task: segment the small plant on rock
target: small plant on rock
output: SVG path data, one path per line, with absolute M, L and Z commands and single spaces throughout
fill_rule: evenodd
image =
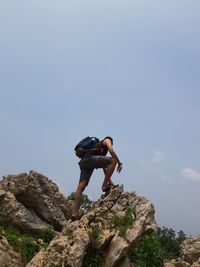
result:
M 27 264 L 44 245 L 38 243 L 36 238 L 29 234 L 25 233 L 13 226 L 9 224 L 8 220 L 1 213 L 0 216 L 0 234 L 4 236 L 7 240 L 9 244 L 13 247 L 14 250 L 20 253 L 24 264 Z M 47 228 L 44 232 L 42 238 L 44 242 L 45 246 L 51 241 L 55 234 L 55 233 L 52 228 Z
M 92 230 L 90 234 L 92 238 L 93 240 L 94 238 L 94 240 L 98 238 L 101 231 L 98 224 L 95 224 L 92 228 Z
M 64 233 L 68 238 L 70 240 L 74 238 L 73 232 L 74 231 L 70 229 L 66 229 Z
M 42 238 L 45 243 L 49 243 L 54 237 L 55 236 L 55 232 L 54 232 L 53 228 L 50 227 L 45 229 L 43 234 L 43 238 Z
M 120 216 L 116 214 L 113 216 L 110 222 L 112 227 L 113 226 L 114 226 L 118 232 L 119 235 L 121 236 L 125 235 L 126 230 L 133 225 L 134 221 L 135 221 L 135 217 L 133 212 L 133 208 L 130 207 L 126 209 L 125 214 L 124 216 Z
M 94 248 L 91 244 L 87 249 L 86 253 L 83 259 L 83 261 L 81 267 L 108 267 L 105 262 L 104 253 L 103 255 L 103 250 L 101 249 Z
M 13 226 L 6 226 L 3 230 L 1 227 L 1 231 L 8 241 L 8 243 L 12 246 L 14 250 L 19 252 L 21 255 L 22 259 L 25 264 L 29 262 L 33 257 L 40 249 L 40 247 L 37 243 L 35 239 L 31 236 L 27 234 L 25 234 L 21 232 L 17 229 L 12 227 Z

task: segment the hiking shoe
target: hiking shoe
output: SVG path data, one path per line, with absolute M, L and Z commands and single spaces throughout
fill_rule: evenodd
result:
M 80 216 L 78 215 L 76 216 L 72 216 L 71 219 L 73 221 L 80 220 Z
M 113 186 L 109 185 L 107 186 L 103 186 L 102 189 L 103 192 L 108 193 L 112 187 Z
M 118 187 L 120 185 L 118 184 L 112 184 L 111 187 L 113 189 Z

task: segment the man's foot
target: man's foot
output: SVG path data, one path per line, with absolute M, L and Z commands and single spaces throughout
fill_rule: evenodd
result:
M 110 191 L 110 190 L 115 188 L 119 186 L 119 184 L 114 184 L 110 185 L 110 184 L 106 186 L 102 186 L 102 191 L 106 193 L 107 195 Z
M 72 215 L 71 220 L 73 221 L 80 220 L 80 216 L 78 215 Z
M 108 186 L 102 186 L 102 191 L 106 193 L 109 192 L 112 186 L 110 185 L 106 185 Z
M 119 184 L 112 184 L 111 188 L 113 189 L 119 186 Z

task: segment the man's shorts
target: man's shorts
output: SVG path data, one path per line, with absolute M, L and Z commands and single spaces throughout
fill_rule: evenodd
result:
M 103 168 L 103 169 L 109 167 L 107 166 L 111 163 L 111 159 L 113 158 L 106 156 L 87 156 L 89 157 L 84 157 L 79 163 L 80 171 L 81 169 L 80 177 L 80 181 L 84 180 L 88 183 L 92 174 L 94 170 L 94 169 Z

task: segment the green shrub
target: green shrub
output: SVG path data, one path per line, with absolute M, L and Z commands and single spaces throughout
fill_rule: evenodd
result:
M 10 225 L 6 219 L 1 213 L 0 216 L 0 234 L 1 234 L 6 237 L 6 238 L 15 251 L 18 251 L 21 255 L 24 264 L 26 264 L 34 257 L 36 253 L 38 253 L 42 246 L 38 244 L 36 238 L 35 238 L 29 234 L 24 233 L 18 229 Z M 44 231 L 43 238 L 42 236 L 43 240 L 46 244 L 50 242 L 54 236 L 54 231 L 50 228 L 49 228 Z
M 90 234 L 91 238 L 95 240 L 96 239 L 98 238 L 101 230 L 100 229 L 97 223 L 96 225 L 92 227 L 92 230 Z
M 43 237 L 42 238 L 45 243 L 49 243 L 54 237 L 55 236 L 55 232 L 54 232 L 53 228 L 49 228 L 51 227 L 47 228 L 44 230 Z
M 170 228 L 171 229 L 164 227 L 163 228 L 159 228 L 152 234 L 143 238 L 139 245 L 137 246 L 135 250 L 130 253 L 129 255 L 131 259 L 137 266 L 142 267 L 162 267 L 163 265 L 163 261 L 165 260 L 169 260 L 178 258 L 180 255 L 180 246 L 182 242 L 186 239 L 186 235 L 181 231 L 176 234 L 174 230 Z
M 10 245 L 14 247 L 14 248 L 18 248 L 20 245 L 20 239 L 21 235 L 19 230 L 15 228 L 13 228 L 9 226 L 10 227 L 6 227 L 4 230 L 4 235 L 7 239 Z
M 137 266 L 142 267 L 162 267 L 164 258 L 163 256 L 163 252 L 157 239 L 155 235 L 151 234 L 153 235 L 147 236 L 146 236 L 135 250 L 135 251 L 130 253 L 130 257 L 133 262 L 136 263 Z
M 87 250 L 82 263 L 81 267 L 108 267 L 105 262 L 104 254 L 102 249 L 97 249 L 93 247 L 90 245 Z
M 24 263 L 28 263 L 40 249 L 40 247 L 32 236 L 21 233 L 19 230 L 11 227 L 6 227 L 8 228 L 4 229 L 4 235 L 7 239 L 9 243 L 13 248 L 14 250 L 18 251 L 21 255 L 22 259 Z
M 133 225 L 134 221 L 135 221 L 134 212 L 132 207 L 130 207 L 126 209 L 125 214 L 124 216 L 118 216 L 116 213 L 112 218 L 110 222 L 111 226 L 111 227 L 115 227 L 118 232 L 119 235 L 121 236 L 125 235 L 126 230 Z
M 32 237 L 28 236 L 23 236 L 23 238 L 21 238 L 19 246 L 22 258 L 25 263 L 27 263 L 39 252 L 40 248 L 40 247 Z
M 68 239 L 73 239 L 74 237 L 73 232 L 74 231 L 70 229 L 66 229 L 64 233 L 64 234 L 68 236 Z
M 155 234 L 157 238 L 158 242 L 159 242 L 164 254 L 164 257 L 167 259 L 171 259 L 176 258 L 180 256 L 180 246 L 182 242 L 186 239 L 186 236 L 183 231 L 181 231 L 176 234 L 176 232 L 171 228 L 164 227 L 162 228 L 159 227 L 156 232 Z

